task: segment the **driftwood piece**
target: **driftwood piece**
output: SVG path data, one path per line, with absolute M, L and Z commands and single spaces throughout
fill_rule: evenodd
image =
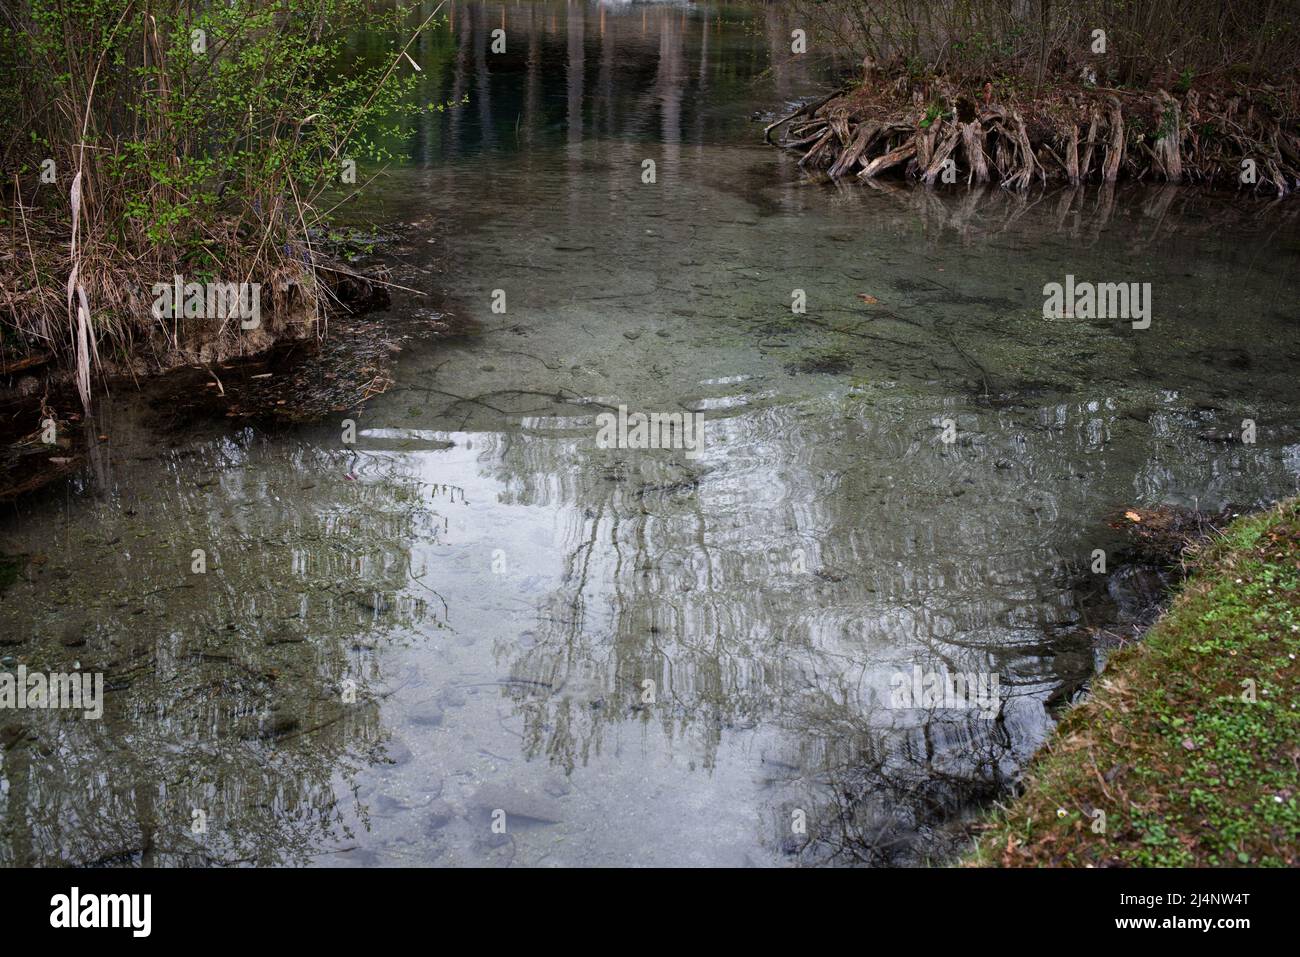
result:
M 1117 98 L 1112 96 L 1111 101 L 1112 108 L 1109 116 L 1110 130 L 1110 138 L 1107 149 L 1103 170 L 1103 181 L 1110 183 L 1116 182 L 1125 150 L 1124 125 L 1121 107 Z
M 928 168 L 933 155 L 934 145 L 943 122 L 942 117 L 937 117 L 928 129 L 922 132 L 918 132 L 916 136 L 917 146 L 916 161 L 921 170 Z
M 1182 179 L 1181 140 L 1181 117 L 1178 103 L 1165 91 L 1161 89 L 1158 101 L 1163 108 L 1161 112 L 1161 135 L 1155 142 L 1155 155 L 1161 170 L 1169 182 L 1178 184 Z
M 1041 171 L 1022 117 L 1017 110 L 1011 110 L 1007 116 L 1014 122 L 1014 129 L 1009 133 L 1015 147 L 1015 159 L 1019 169 L 1004 179 L 1003 185 L 1015 188 L 1024 188 L 1031 182 L 1035 173 Z
M 1012 136 L 1000 122 L 993 127 L 996 134 L 995 164 L 1004 185 L 1009 180 L 1012 167 L 1015 165 L 1015 152 Z
M 1068 182 L 1072 185 L 1078 184 L 1080 179 L 1079 162 L 1079 129 L 1073 118 L 1070 123 L 1068 142 L 1066 146 L 1066 168 Z
M 861 156 L 871 145 L 880 131 L 880 123 L 872 121 L 860 125 L 853 140 L 828 171 L 831 179 L 838 179 L 847 173 L 858 161 Z
M 1265 167 L 1269 174 L 1269 177 L 1277 190 L 1279 199 L 1283 197 L 1288 193 L 1288 187 L 1286 178 L 1279 169 L 1273 159 L 1267 159 L 1265 162 Z
M 798 165 L 804 167 L 812 163 L 829 145 L 836 137 L 834 129 L 828 128 L 821 136 L 816 144 L 799 160 Z
M 816 131 L 811 134 L 783 144 L 787 149 L 797 149 L 814 144 L 824 133 L 824 127 L 819 127 Z
M 1094 104 L 1090 111 L 1090 121 L 1087 135 L 1085 152 L 1080 169 L 1081 178 L 1086 178 L 1090 173 L 1093 154 L 1097 141 L 1097 135 L 1101 120 L 1100 112 Z
M 819 118 L 806 123 L 791 127 L 791 135 L 795 137 L 802 137 L 814 131 L 818 133 L 825 130 L 828 122 L 824 119 Z
M 930 163 L 924 173 L 922 178 L 926 185 L 932 185 L 947 159 L 955 147 L 961 136 L 961 128 L 954 128 L 947 135 L 935 151 Z
M 787 116 L 767 126 L 764 131 L 764 140 L 770 145 L 775 145 L 770 137 L 776 129 L 801 116 L 812 114 L 835 98 L 845 92 L 845 88 L 838 88 L 815 101 L 811 101 L 803 105 Z
M 858 175 L 859 179 L 871 179 L 883 171 L 899 164 L 913 157 L 916 152 L 916 143 L 914 139 L 874 159 L 866 165 Z
M 976 119 L 963 125 L 961 129 L 963 150 L 970 170 L 970 176 L 976 182 L 981 184 L 989 182 L 989 174 L 984 146 L 985 140 L 985 134 L 982 124 Z
M 23 371 L 41 367 L 51 362 L 55 356 L 51 353 L 38 353 L 16 360 L 7 362 L 0 360 L 0 376 L 8 377 Z
M 835 114 L 830 121 L 830 126 L 835 132 L 840 142 L 841 147 L 846 147 L 851 143 L 853 136 L 849 127 L 848 118 L 842 114 Z

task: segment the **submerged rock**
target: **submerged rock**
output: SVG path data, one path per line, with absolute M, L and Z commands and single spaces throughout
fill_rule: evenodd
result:
M 455 817 L 455 812 L 450 803 L 440 798 L 434 800 L 429 806 L 425 820 L 425 831 L 436 831 L 448 825 Z
M 429 727 L 437 727 L 442 725 L 445 718 L 445 712 L 442 706 L 435 701 L 425 701 L 412 707 L 407 716 L 409 721 L 413 724 Z
M 549 824 L 555 824 L 563 821 L 563 809 L 560 802 L 546 794 L 533 792 L 529 789 L 510 785 L 484 784 L 474 795 L 471 804 L 475 809 L 488 815 L 498 809 L 506 812 L 508 827 L 510 821 Z
M 410 762 L 414 756 L 410 748 L 400 738 L 394 737 L 383 746 L 383 755 L 390 764 L 396 766 L 404 765 Z

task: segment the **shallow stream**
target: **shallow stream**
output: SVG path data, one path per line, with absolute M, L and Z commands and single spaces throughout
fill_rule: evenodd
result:
M 959 848 L 961 817 L 1013 777 L 1053 726 L 1050 707 L 1086 682 L 1097 662 L 1073 583 L 1099 550 L 1122 544 L 1106 522 L 1133 504 L 1257 507 L 1296 490 L 1300 474 L 1300 352 L 1295 291 L 1300 239 L 1294 216 L 1258 200 L 1156 187 L 1026 194 L 806 182 L 789 156 L 762 145 L 760 113 L 813 93 L 830 64 L 791 60 L 783 15 L 740 4 L 462 3 L 418 51 L 431 101 L 459 103 L 407 131 L 411 163 L 390 169 L 352 218 L 398 237 L 381 246 L 398 282 L 430 293 L 394 296 L 403 316 L 450 309 L 474 328 L 462 339 L 405 344 L 391 389 L 356 415 L 356 444 L 343 442 L 343 417 L 288 432 L 211 425 L 182 436 L 160 434 L 133 395 L 100 403 L 89 465 L 77 478 L 0 516 L 0 552 L 26 558 L 0 600 L 0 654 L 7 668 L 106 673 L 106 714 L 0 711 L 0 864 L 319 863 L 333 865 L 755 865 L 920 862 Z M 1151 283 L 1151 328 L 1118 319 L 1043 319 L 1043 285 L 1082 280 Z M 615 409 L 703 414 L 702 450 L 598 448 L 596 415 Z M 916 669 L 998 676 L 1000 712 L 891 707 L 891 683 Z M 508 54 L 491 54 L 491 30 L 505 26 Z

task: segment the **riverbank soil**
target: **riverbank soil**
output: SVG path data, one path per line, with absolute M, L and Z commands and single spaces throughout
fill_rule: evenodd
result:
M 1068 713 L 1026 774 L 1023 795 L 996 813 L 966 863 L 985 866 L 1296 866 L 1300 844 L 1300 701 L 1296 680 L 1300 650 L 1300 500 L 1294 499 L 1264 513 L 1238 519 L 1222 535 L 1190 556 L 1194 573 L 1145 641 L 1117 653 L 1094 683 L 1094 695 Z
M 156 428 L 174 434 L 192 425 L 222 418 L 265 425 L 313 422 L 333 413 L 355 412 L 394 383 L 390 371 L 408 341 L 453 337 L 465 329 L 455 316 L 438 307 L 412 317 L 393 314 L 385 271 L 377 266 L 367 274 L 336 270 L 324 276 L 330 304 L 314 333 L 264 337 L 261 347 L 248 354 L 175 359 L 173 367 L 128 369 L 117 367 L 95 385 L 97 393 L 140 392 L 140 401 L 151 409 Z M 0 367 L 0 502 L 15 500 L 70 474 L 84 464 L 88 450 L 110 438 L 99 434 L 89 425 L 69 371 L 48 358 L 37 366 L 25 360 Z

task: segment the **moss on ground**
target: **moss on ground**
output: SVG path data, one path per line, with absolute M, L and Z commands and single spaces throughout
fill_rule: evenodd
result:
M 1239 519 L 1194 558 L 1195 570 L 1167 612 L 1143 641 L 1116 654 L 1095 682 L 1092 697 L 1069 712 L 1028 770 L 1022 796 L 996 811 L 964 863 L 969 866 L 1294 866 L 1300 863 L 1300 537 L 1300 498 L 1263 513 Z

